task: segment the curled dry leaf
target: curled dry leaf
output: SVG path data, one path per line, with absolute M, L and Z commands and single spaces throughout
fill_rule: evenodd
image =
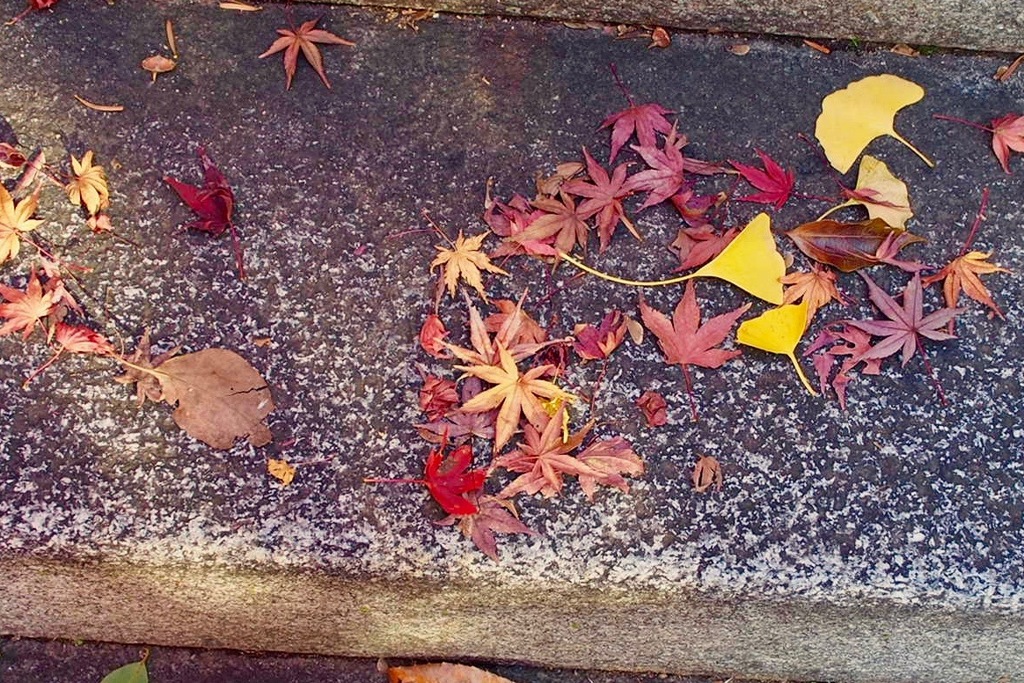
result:
M 124 110 L 123 105 L 105 105 L 92 102 L 83 98 L 78 95 L 73 95 L 74 99 L 87 108 L 97 111 L 104 112 L 120 112 Z
M 699 494 L 709 490 L 713 485 L 717 490 L 721 490 L 723 485 L 723 476 L 721 468 L 716 458 L 710 456 L 700 455 L 693 472 L 692 479 L 695 489 Z
M 645 418 L 648 427 L 657 427 L 667 424 L 667 404 L 663 396 L 656 392 L 652 391 L 647 391 L 636 401 L 637 405 L 641 410 Z
M 671 43 L 671 37 L 667 30 L 661 27 L 655 27 L 651 33 L 651 42 L 648 46 L 649 49 L 654 48 L 667 48 Z
M 263 10 L 262 6 L 255 6 L 244 2 L 236 1 L 232 1 L 228 1 L 220 2 L 218 6 L 222 9 L 245 12 L 255 12 Z
M 152 76 L 152 80 L 155 82 L 159 74 L 170 72 L 176 68 L 177 63 L 173 59 L 167 58 L 161 55 L 154 55 L 144 59 L 141 63 L 141 68 L 146 71 L 150 72 Z
M 727 47 L 727 51 L 735 55 L 739 56 L 743 56 L 749 53 L 751 48 L 750 48 L 749 44 L 735 44 Z
M 296 472 L 296 468 L 283 459 L 276 459 L 272 458 L 268 459 L 267 468 L 269 474 L 280 481 L 283 486 L 288 486 L 294 479 Z
M 16 169 L 21 168 L 27 161 L 26 157 L 11 144 L 4 142 L 0 142 L 0 166 Z

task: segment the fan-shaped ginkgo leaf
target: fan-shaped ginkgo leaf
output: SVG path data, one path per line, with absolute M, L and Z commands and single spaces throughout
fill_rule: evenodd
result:
M 894 130 L 894 117 L 899 110 L 922 99 L 925 93 L 924 89 L 915 83 L 891 74 L 883 74 L 864 78 L 826 96 L 822 103 L 822 111 L 817 120 L 815 134 L 832 166 L 842 173 L 847 173 L 869 142 L 882 135 L 889 135 L 910 148 L 930 166 L 934 166 L 933 162 Z
M 559 252 L 559 257 L 584 271 L 612 282 L 632 286 L 662 286 L 680 283 L 696 277 L 715 277 L 731 283 L 749 293 L 770 303 L 777 305 L 783 302 L 784 295 L 781 279 L 785 274 L 785 261 L 777 249 L 771 230 L 770 217 L 765 213 L 760 213 L 715 258 L 698 270 L 685 276 L 655 281 L 638 281 L 616 277 L 596 270 L 569 255 Z
M 795 349 L 806 328 L 808 304 L 806 300 L 798 304 L 788 304 L 768 311 L 756 318 L 742 322 L 737 331 L 737 342 L 769 352 L 788 356 L 792 362 L 803 385 L 813 395 L 817 395 L 801 368 L 795 355 Z

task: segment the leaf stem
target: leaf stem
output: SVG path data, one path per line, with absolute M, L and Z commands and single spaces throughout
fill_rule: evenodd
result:
M 692 422 L 698 422 L 699 420 L 698 411 L 692 386 L 692 382 L 688 366 L 686 363 L 681 365 L 685 385 L 690 403 Z
M 661 280 L 653 281 L 639 281 L 622 278 L 599 271 L 589 266 L 559 250 L 558 253 L 559 257 L 565 260 L 581 270 L 600 278 L 608 281 L 629 286 L 648 287 L 664 286 L 681 283 L 693 277 L 694 274 Z
M 361 480 L 365 483 L 371 483 L 376 484 L 380 483 L 385 484 L 419 484 L 426 485 L 426 481 L 422 479 L 396 478 L 387 478 L 365 477 Z
M 980 130 L 990 132 L 994 132 L 992 128 L 967 120 L 955 117 L 939 114 L 934 114 L 932 118 L 949 121 L 964 125 Z
M 813 387 L 804 373 L 795 355 L 791 353 L 788 355 L 797 372 L 799 378 L 804 386 L 812 396 L 819 396 L 818 392 Z
M 897 140 L 905 145 L 925 162 L 929 167 L 934 168 L 935 163 L 910 142 L 894 131 L 893 130 L 892 136 Z
M 922 357 L 925 370 L 932 382 L 935 388 L 941 404 L 944 408 L 949 405 L 947 398 L 941 384 L 935 374 L 934 369 L 930 362 L 929 358 L 919 336 L 915 336 L 917 348 Z
M 968 252 L 976 237 L 982 221 L 987 219 L 985 213 L 989 199 L 990 191 L 988 187 L 984 187 L 982 193 L 981 202 L 971 229 L 958 256 L 963 256 Z
M 635 107 L 635 102 L 631 94 L 624 84 L 619 75 L 617 67 L 615 63 L 610 63 L 609 66 L 610 69 L 616 84 L 628 101 L 630 107 Z

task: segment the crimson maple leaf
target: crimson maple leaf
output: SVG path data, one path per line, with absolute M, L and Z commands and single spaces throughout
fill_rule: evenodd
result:
M 847 321 L 847 324 L 871 335 L 885 338 L 850 360 L 884 359 L 902 350 L 902 366 L 906 365 L 916 352 L 920 351 L 928 373 L 932 378 L 941 402 L 946 405 L 945 394 L 934 376 L 922 343 L 922 337 L 936 341 L 953 340 L 956 336 L 941 329 L 953 320 L 964 309 L 954 308 L 941 308 L 925 316 L 923 310 L 922 284 L 920 274 L 916 273 L 903 291 L 901 306 L 865 274 L 861 273 L 868 287 L 870 299 L 883 314 L 887 320 Z
M 510 500 L 501 499 L 493 496 L 471 494 L 468 498 L 478 506 L 478 512 L 470 515 L 451 515 L 437 522 L 438 525 L 457 525 L 463 535 L 471 540 L 478 549 L 498 563 L 499 559 L 495 533 L 539 535 L 520 521 L 514 503 Z
M 465 495 L 481 490 L 487 475 L 486 469 L 469 470 L 473 454 L 471 445 L 466 444 L 457 447 L 449 454 L 444 453 L 445 445 L 431 451 L 427 456 L 424 479 L 398 479 L 364 478 L 364 483 L 409 483 L 425 485 L 436 502 L 450 515 L 469 515 L 477 512 L 479 507 Z
M 680 149 L 687 144 L 686 136 L 678 136 L 673 127 L 661 148 L 654 146 L 632 146 L 642 157 L 649 169 L 632 175 L 626 185 L 627 189 L 647 191 L 648 195 L 639 210 L 658 204 L 686 189 L 685 170 L 685 159 Z
M 795 176 L 793 172 L 785 170 L 767 154 L 758 149 L 754 149 L 764 166 L 764 170 L 734 161 L 729 162 L 742 176 L 748 182 L 756 188 L 761 191 L 757 193 L 743 197 L 737 197 L 737 201 L 743 201 L 768 204 L 773 204 L 776 210 L 780 209 L 790 197 L 795 185 Z
M 667 424 L 667 404 L 663 396 L 656 392 L 648 390 L 641 395 L 636 404 L 641 410 L 645 418 L 648 427 L 657 427 Z
M 58 0 L 28 0 L 26 9 L 6 23 L 9 25 L 15 24 L 21 20 L 28 14 L 32 12 L 50 8 L 58 2 Z
M 688 281 L 684 295 L 675 308 L 672 320 L 659 311 L 651 307 L 641 298 L 640 309 L 643 322 L 657 337 L 667 362 L 681 366 L 688 395 L 690 399 L 692 420 L 697 422 L 698 416 L 688 365 L 695 365 L 711 369 L 718 368 L 727 361 L 740 355 L 740 350 L 728 350 L 716 348 L 729 334 L 733 325 L 749 308 L 751 304 L 745 304 L 732 311 L 715 317 L 700 326 L 700 313 L 692 281 Z
M 419 406 L 426 414 L 429 420 L 439 420 L 452 411 L 454 407 L 459 401 L 455 383 L 451 380 L 428 374 L 421 365 L 419 369 L 423 381 L 423 385 L 419 393 Z
M 0 337 L 20 330 L 24 339 L 28 338 L 40 320 L 47 317 L 54 308 L 54 303 L 50 292 L 44 292 L 35 269 L 31 272 L 25 291 L 20 290 L 4 285 L 0 285 L 0 296 L 9 303 L 0 304 L 0 317 L 7 320 L 0 329 Z
M 673 127 L 664 116 L 673 112 L 655 103 L 635 105 L 631 102 L 629 107 L 606 118 L 601 124 L 601 128 L 612 126 L 611 151 L 609 163 L 613 162 L 621 149 L 635 132 L 641 146 L 654 147 L 656 143 L 656 133 L 668 134 Z
M 704 264 L 718 255 L 732 240 L 740 231 L 736 228 L 730 228 L 720 235 L 716 233 L 713 226 L 706 223 L 700 227 L 680 228 L 676 238 L 669 246 L 669 250 L 674 252 L 680 261 L 680 265 L 673 272 L 688 270 Z
M 498 410 L 476 413 L 451 412 L 443 418 L 415 426 L 421 437 L 433 443 L 444 443 L 447 439 L 459 445 L 471 437 L 475 437 L 486 440 L 493 440 L 495 435 L 495 426 Z M 483 382 L 477 378 L 471 377 L 464 380 L 460 393 L 463 404 L 483 391 Z
M 276 30 L 280 35 L 259 58 L 264 58 L 284 50 L 284 68 L 287 78 L 286 89 L 290 89 L 297 66 L 297 61 L 300 50 L 306 59 L 313 67 L 327 88 L 332 88 L 324 70 L 322 55 L 316 44 L 333 44 L 355 46 L 354 42 L 348 41 L 325 30 L 314 28 L 320 19 L 303 22 L 298 28 Z
M 232 221 L 234 202 L 234 194 L 226 179 L 206 153 L 204 147 L 197 147 L 197 153 L 204 172 L 204 186 L 199 187 L 181 182 L 169 176 L 163 178 L 198 217 L 184 226 L 218 237 L 229 231 L 231 235 L 239 277 L 245 279 L 243 253 L 238 232 Z
M 1010 150 L 1024 153 L 1024 115 L 1009 114 L 992 121 L 992 131 L 993 135 L 992 144 L 993 150 L 1006 173 L 1011 173 L 1009 166 L 1009 160 Z
M 590 182 L 580 179 L 570 181 L 561 186 L 564 192 L 587 198 L 580 205 L 577 210 L 578 215 L 584 219 L 598 215 L 597 225 L 600 243 L 600 252 L 606 252 L 615 229 L 620 221 L 638 240 L 642 238 L 625 213 L 622 200 L 632 192 L 627 183 L 626 176 L 627 164 L 621 164 L 616 167 L 610 176 L 604 168 L 583 148 Z

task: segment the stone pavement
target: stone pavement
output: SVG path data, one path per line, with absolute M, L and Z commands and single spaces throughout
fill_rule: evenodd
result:
M 23 391 L 20 381 L 47 353 L 15 336 L 0 340 L 0 578 L 0 633 L 179 646 L 364 656 L 505 660 L 557 667 L 848 681 L 987 681 L 1024 676 L 1022 395 L 1021 297 L 1017 275 L 987 279 L 1008 320 L 991 320 L 973 303 L 956 325 L 961 340 L 928 347 L 951 404 L 941 407 L 917 359 L 851 385 L 849 411 L 802 391 L 786 361 L 754 351 L 714 372 L 696 372 L 701 422 L 690 423 L 680 372 L 663 364 L 655 344 L 625 345 L 613 358 L 596 408 L 602 434 L 624 434 L 648 465 L 627 494 L 602 490 L 591 505 L 572 483 L 558 499 L 521 501 L 522 519 L 542 535 L 503 538 L 500 564 L 488 560 L 454 530 L 432 524 L 440 513 L 419 487 L 364 486 L 365 476 L 418 476 L 427 447 L 416 435 L 419 350 L 414 338 L 431 305 L 434 234 L 403 232 L 424 227 L 423 208 L 451 232 L 478 233 L 487 177 L 500 197 L 531 192 L 534 172 L 608 144 L 597 123 L 625 104 L 607 68 L 613 62 L 638 99 L 676 109 L 694 157 L 752 162 L 754 146 L 796 169 L 800 192 L 835 193 L 818 157 L 796 135 L 812 132 L 822 96 L 866 74 L 895 73 L 925 86 L 927 98 L 898 115 L 897 129 L 937 161 L 932 170 L 890 138 L 869 147 L 909 183 L 916 216 L 910 225 L 935 259 L 958 252 L 986 185 L 992 201 L 977 245 L 1018 274 L 1024 266 L 1022 163 L 1006 176 L 991 155 L 987 134 L 932 119 L 937 112 L 983 121 L 1024 108 L 1024 78 L 992 80 L 1004 57 L 941 53 L 911 59 L 877 48 L 839 49 L 827 56 L 792 41 L 679 34 L 667 50 L 647 50 L 644 42 L 533 21 L 442 16 L 405 31 L 367 9 L 290 7 L 296 22 L 324 15 L 322 26 L 358 44 L 324 49 L 330 92 L 304 63 L 287 92 L 279 58 L 258 60 L 288 16 L 281 6 L 243 15 L 192 2 L 63 3 L 0 33 L 0 113 L 26 149 L 44 148 L 52 161 L 92 149 L 110 174 L 114 227 L 129 242 L 93 237 L 55 191 L 44 193 L 39 213 L 70 257 L 95 269 L 80 276 L 92 318 L 128 345 L 149 326 L 157 349 L 222 347 L 239 351 L 269 380 L 278 409 L 269 418 L 274 444 L 215 452 L 177 429 L 166 406 L 136 406 L 109 363 L 67 357 Z M 197 179 L 196 146 L 204 145 L 234 186 L 249 279 L 235 277 L 229 243 L 175 232 L 190 215 L 160 178 Z M 595 264 L 609 272 L 658 278 L 676 265 L 665 249 L 679 225 L 670 212 L 648 211 L 637 218 L 645 243 L 621 235 Z M 553 281 L 560 294 L 528 310 L 546 319 L 596 322 L 612 306 L 635 312 L 637 291 L 558 270 Z M 175 20 L 182 62 L 152 84 L 138 62 L 162 49 L 165 17 Z M 696 495 L 688 476 L 699 453 L 717 456 L 727 475 L 722 492 Z M 541 265 L 515 262 L 514 277 L 489 279 L 492 295 L 514 296 L 544 280 Z M 672 419 L 663 428 L 646 429 L 633 402 L 648 388 L 666 394 Z M 705 310 L 721 312 L 747 300 L 728 286 L 707 283 L 698 290 Z M 793 200 L 771 217 L 781 229 L 812 219 L 825 205 Z M 268 456 L 308 463 L 288 488 L 266 476 Z M 126 106 L 119 115 L 84 110 L 71 95 Z M 680 289 L 649 290 L 648 301 L 667 311 Z M 451 329 L 462 328 L 465 308 L 455 301 L 441 310 Z M 593 366 L 575 380 L 585 392 L 598 373 Z M 760 209 L 735 207 L 734 220 L 744 222 Z M 3 282 L 23 272 L 17 264 L 3 265 Z M 865 296 L 853 278 L 843 280 L 851 297 Z M 726 50 L 739 41 L 751 46 L 743 57 Z

